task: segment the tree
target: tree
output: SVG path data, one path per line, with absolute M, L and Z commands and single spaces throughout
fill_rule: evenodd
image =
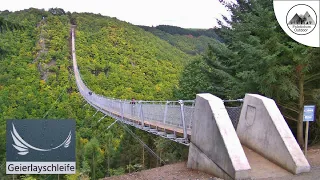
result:
M 310 102 L 317 103 L 307 94 L 312 94 L 315 90 L 319 89 L 319 85 L 315 85 L 314 82 L 319 79 L 320 74 L 315 70 L 319 68 L 319 61 L 309 56 L 314 53 L 315 49 L 296 43 L 285 34 L 279 25 L 274 15 L 272 1 L 253 0 L 249 1 L 242 0 L 238 0 L 236 4 L 227 4 L 232 13 L 232 18 L 229 25 L 233 28 L 224 27 L 226 33 L 229 47 L 236 55 L 232 60 L 234 65 L 235 76 L 241 80 L 246 88 L 243 88 L 248 92 L 257 92 L 275 99 L 287 120 L 297 120 L 297 139 L 300 146 L 304 146 L 303 137 L 303 107 L 306 102 Z
M 97 139 L 96 138 L 92 138 L 84 147 L 84 154 L 85 158 L 84 163 L 87 164 L 87 165 L 83 167 L 90 166 L 90 176 L 93 178 L 91 179 L 96 179 L 96 172 L 99 167 L 98 165 L 102 162 L 103 158 L 103 154 L 101 151 L 99 143 Z
M 8 30 L 12 31 L 15 30 L 23 29 L 24 27 L 19 24 L 8 21 L 2 17 L 0 17 L 0 33 L 4 33 L 3 32 Z
M 315 82 L 320 79 L 320 75 L 317 70 L 320 66 L 318 48 L 310 48 L 295 42 L 282 30 L 277 21 L 273 11 L 273 5 L 271 0 L 237 0 L 236 3 L 224 3 L 232 14 L 230 20 L 226 20 L 228 26 L 222 26 L 221 30 L 219 34 L 225 40 L 225 48 L 221 45 L 214 45 L 209 49 L 208 56 L 202 59 L 211 69 L 220 70 L 223 74 L 232 76 L 232 78 L 224 78 L 231 83 L 227 84 L 222 81 L 215 81 L 217 78 L 210 78 L 212 83 L 226 92 L 229 97 L 240 98 L 246 93 L 258 93 L 269 97 L 275 99 L 286 119 L 296 121 L 297 127 L 296 133 L 298 142 L 301 147 L 304 145 L 303 138 L 303 107 L 306 103 L 310 103 L 314 104 L 319 103 L 319 98 L 315 92 L 319 92 L 320 84 Z M 219 75 L 217 71 L 208 71 L 208 76 L 214 77 Z M 223 90 L 231 87 L 230 91 Z
M 226 57 L 232 53 L 223 43 L 216 42 L 209 46 L 207 54 L 203 55 L 202 58 L 196 60 L 186 66 L 181 76 L 180 83 L 180 90 L 177 91 L 176 96 L 180 99 L 194 99 L 197 93 L 211 92 L 213 94 L 222 98 L 228 99 L 232 93 L 233 88 L 232 88 L 237 81 L 232 75 L 232 69 L 228 67 L 219 60 L 215 54 L 223 55 Z
M 59 16 L 63 15 L 66 15 L 65 11 L 63 9 L 59 8 L 51 8 L 47 11 L 53 14 L 54 15 L 61 15 Z

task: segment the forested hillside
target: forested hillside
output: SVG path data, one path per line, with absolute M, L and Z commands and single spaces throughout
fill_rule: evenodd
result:
M 161 164 L 129 134 L 116 124 L 107 131 L 107 127 L 115 120 L 107 117 L 98 123 L 98 121 L 103 115 L 98 113 L 95 117 L 95 110 L 85 105 L 75 85 L 70 54 L 69 40 L 71 22 L 77 24 L 76 39 L 76 45 L 78 62 L 82 76 L 87 85 L 97 93 L 116 98 L 129 99 L 133 97 L 137 99 L 156 100 L 172 99 L 174 90 L 178 85 L 179 78 L 185 64 L 192 60 L 192 57 L 142 29 L 116 19 L 92 14 L 81 14 L 65 12 L 61 9 L 55 8 L 48 11 L 34 9 L 30 9 L 12 13 L 7 11 L 1 12 L 0 16 L 8 22 L 20 25 L 24 28 L 6 28 L 0 34 L 0 150 L 0 178 L 5 179 L 12 179 L 12 176 L 5 176 L 5 151 L 6 119 L 76 119 L 77 147 L 77 175 L 60 175 L 60 179 L 75 179 L 79 177 L 83 179 L 95 179 L 158 166 Z M 187 148 L 138 130 L 132 129 L 137 135 L 167 163 L 174 162 L 187 157 Z M 57 179 L 57 175 L 42 176 L 28 175 L 17 175 L 16 178 L 31 179 L 35 177 L 42 179 Z
M 177 34 L 182 35 L 191 35 L 197 37 L 201 36 L 205 36 L 219 40 L 220 40 L 220 38 L 217 33 L 219 30 L 218 28 L 204 29 L 187 29 L 175 26 L 165 25 L 161 25 L 154 27 L 154 28 L 162 31 L 173 35 Z
M 214 29 L 205 30 L 201 30 L 195 29 L 194 30 L 179 28 L 181 27 L 169 26 L 168 26 L 163 25 L 154 27 L 142 26 L 138 26 L 140 27 L 147 31 L 148 31 L 171 44 L 172 45 L 178 48 L 182 51 L 188 54 L 193 55 L 200 55 L 204 53 L 208 48 L 208 45 L 217 43 L 217 41 L 222 41 L 222 39 L 216 34 Z
M 0 176 L 5 179 L 5 127 L 6 119 L 39 119 L 43 118 L 54 119 L 76 118 L 81 109 L 80 99 L 75 91 L 71 91 L 75 87 L 73 81 L 72 72 L 68 71 L 68 66 L 70 66 L 68 41 L 69 31 L 69 22 L 67 16 L 52 16 L 47 12 L 35 9 L 30 9 L 14 13 L 5 12 L 0 14 L 9 21 L 18 23 L 25 28 L 22 30 L 8 30 L 0 34 L 0 47 L 3 51 L 0 58 L 0 66 L 1 70 L 0 79 L 0 105 L 1 109 L 0 118 L 0 142 L 1 140 L 0 151 L 1 166 Z M 48 18 L 42 20 L 44 16 Z
M 77 32 L 76 36 L 77 40 L 77 54 L 81 73 L 84 77 L 84 81 L 88 83 L 89 87 L 92 87 L 94 91 L 107 96 L 125 99 L 132 99 L 130 98 L 149 100 L 167 100 L 173 98 L 173 90 L 178 84 L 179 75 L 183 68 L 183 66 L 191 61 L 192 57 L 167 43 L 135 26 L 116 20 L 116 19 L 89 14 L 76 14 L 72 17 L 76 18 Z

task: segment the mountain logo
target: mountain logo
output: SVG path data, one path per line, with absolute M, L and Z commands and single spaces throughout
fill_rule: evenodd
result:
M 71 142 L 71 132 L 70 130 L 69 134 L 65 140 L 59 145 L 55 147 L 47 149 L 38 148 L 33 146 L 28 143 L 20 136 L 15 127 L 13 123 L 12 124 L 12 131 L 10 131 L 13 142 L 12 146 L 17 150 L 19 155 L 25 155 L 29 153 L 29 149 L 32 149 L 36 151 L 40 151 L 44 152 L 47 151 L 51 151 L 59 148 L 63 146 L 64 148 L 68 148 Z
M 290 30 L 294 33 L 298 35 L 305 35 L 311 33 L 315 28 L 317 24 L 317 15 L 315 11 L 309 5 L 303 4 L 299 4 L 294 6 L 288 11 L 287 18 L 287 25 Z

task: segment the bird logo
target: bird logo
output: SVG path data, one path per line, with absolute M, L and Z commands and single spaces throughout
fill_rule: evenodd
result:
M 65 140 L 59 145 L 55 147 L 48 149 L 44 149 L 35 147 L 26 142 L 19 134 L 16 129 L 13 123 L 12 124 L 12 131 L 10 131 L 14 144 L 11 145 L 19 152 L 16 152 L 20 155 L 26 155 L 29 153 L 29 149 L 32 149 L 36 151 L 46 152 L 47 151 L 51 151 L 59 148 L 63 146 L 64 148 L 68 148 L 71 142 L 72 136 L 71 132 L 70 130 L 69 134 Z

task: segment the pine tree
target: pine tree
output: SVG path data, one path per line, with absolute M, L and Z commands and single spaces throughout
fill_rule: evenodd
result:
M 202 62 L 205 64 L 197 67 L 207 67 L 201 72 L 204 82 L 198 81 L 199 75 L 191 79 L 182 78 L 181 85 L 187 84 L 189 90 L 194 88 L 194 93 L 198 93 L 196 87 L 208 86 L 205 90 L 222 97 L 242 98 L 245 93 L 254 93 L 261 94 L 274 99 L 276 101 L 286 120 L 292 120 L 297 122 L 297 139 L 300 146 L 302 147 L 304 143 L 303 136 L 303 106 L 306 104 L 319 104 L 319 93 L 320 83 L 316 83 L 320 78 L 319 70 L 320 64 L 319 48 L 313 48 L 302 45 L 294 41 L 282 30 L 277 21 L 273 9 L 273 5 L 271 0 L 237 0 L 236 3 L 224 3 L 232 14 L 229 20 L 225 18 L 227 25 L 222 25 L 219 35 L 224 39 L 225 44 L 217 43 L 211 46 L 207 55 L 203 57 Z M 195 86 L 193 82 L 201 82 L 201 85 Z M 185 73 L 190 70 L 186 68 Z M 319 134 L 319 130 L 314 132 Z
M 236 88 L 242 90 L 244 94 L 249 92 L 262 94 L 275 99 L 278 104 L 283 111 L 284 116 L 288 119 L 297 121 L 297 139 L 300 146 L 303 147 L 303 107 L 306 102 L 311 103 L 317 103 L 315 98 L 311 95 L 319 89 L 319 84 L 315 84 L 316 80 L 319 80 L 320 74 L 315 70 L 319 68 L 319 54 L 314 53 L 320 48 L 312 48 L 296 43 L 285 34 L 279 25 L 275 17 L 271 0 L 238 0 L 236 4 L 228 4 L 227 6 L 232 13 L 232 18 L 228 27 L 223 27 L 224 36 L 227 42 L 228 47 L 235 55 L 229 60 L 220 56 L 224 61 L 231 61 L 235 73 L 235 77 L 239 79 L 241 88 Z

